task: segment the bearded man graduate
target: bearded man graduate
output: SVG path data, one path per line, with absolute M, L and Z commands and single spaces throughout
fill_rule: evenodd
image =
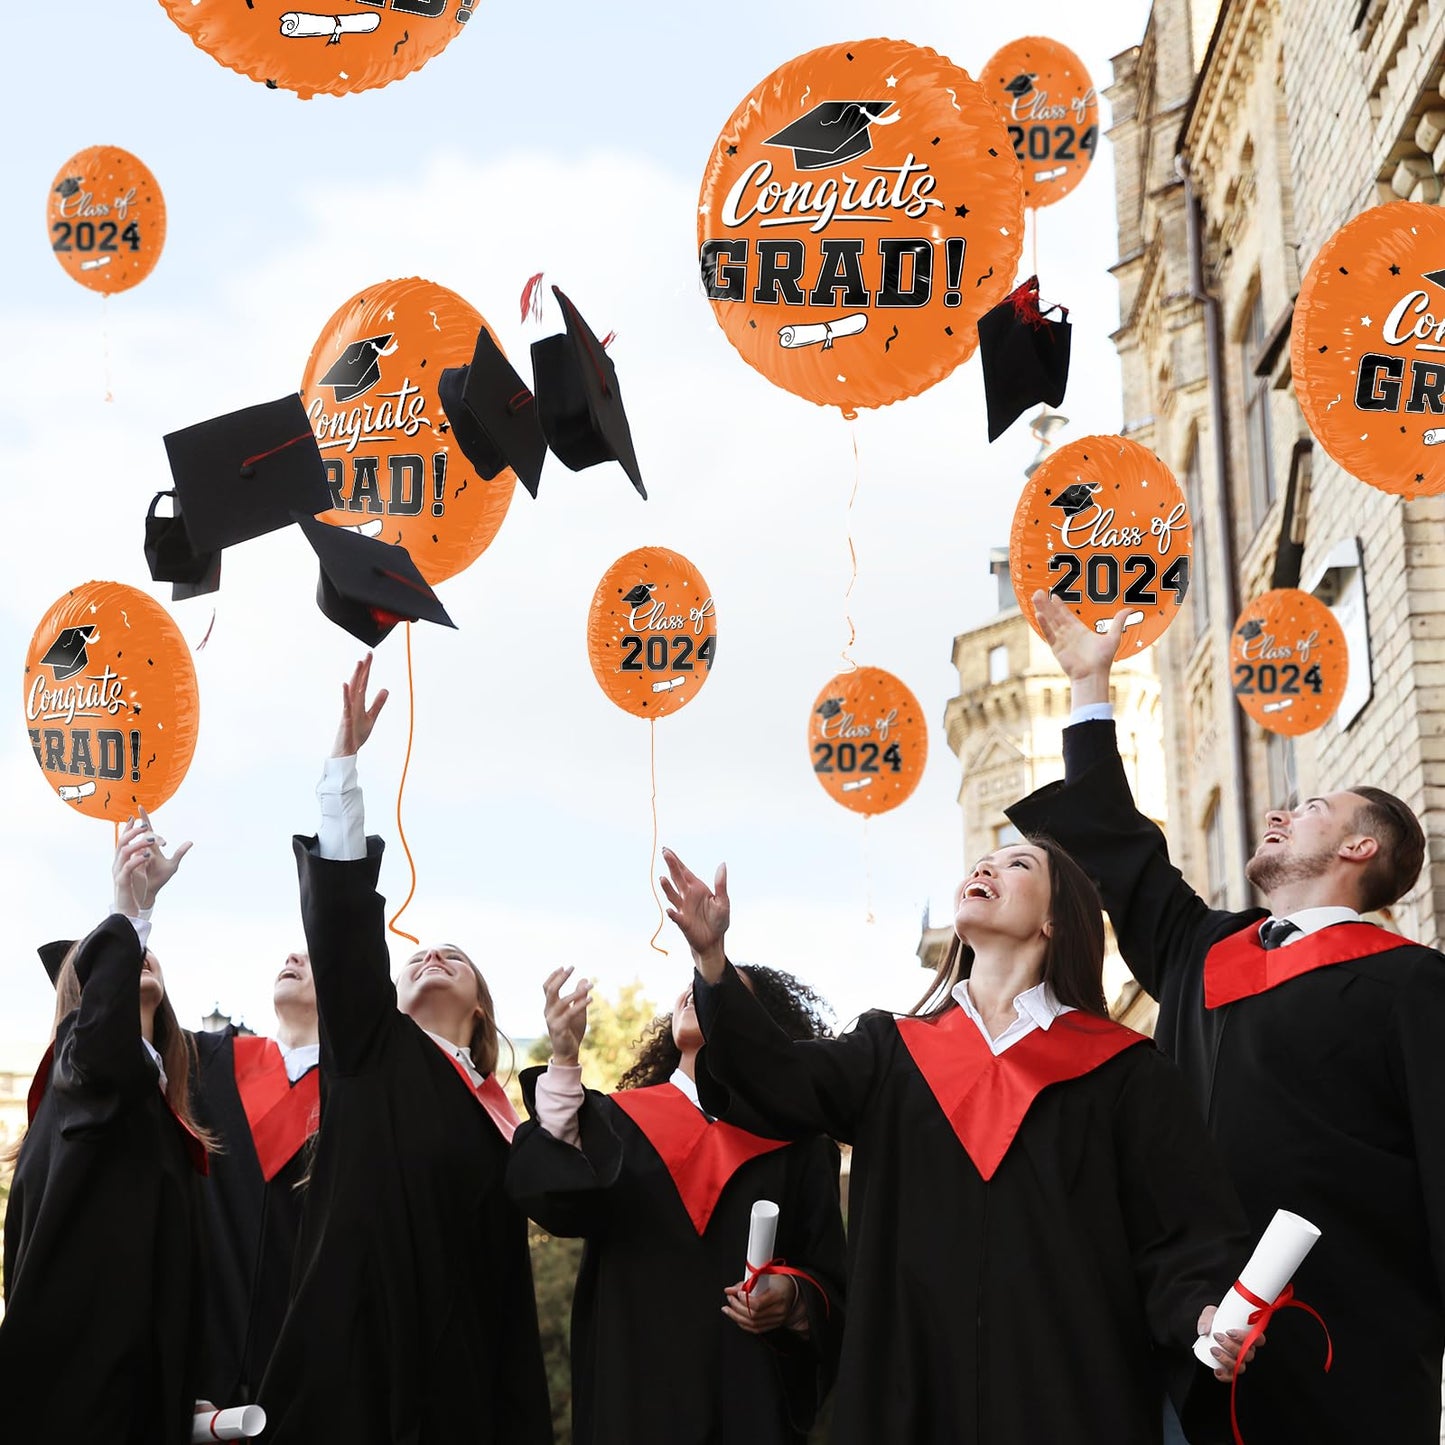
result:
M 1281 1206 L 1305 1216 L 1322 1230 L 1322 1238 L 1293 1281 L 1299 1298 L 1320 1311 L 1334 1341 L 1333 1368 L 1324 1372 L 1325 1343 L 1316 1322 L 1287 1309 L 1272 1319 L 1266 1359 L 1240 1383 L 1237 1407 L 1245 1440 L 1316 1445 L 1435 1445 L 1439 1438 L 1442 1353 L 1445 1341 L 1445 956 L 1360 919 L 1402 898 L 1419 876 L 1426 845 L 1418 820 L 1401 800 L 1373 787 L 1353 787 L 1270 811 L 1245 874 L 1270 906 L 1233 912 L 1210 909 L 1170 863 L 1164 835 L 1135 807 L 1118 753 L 1109 699 L 1109 675 L 1122 632 L 1122 612 L 1102 637 L 1087 629 L 1057 598 L 1037 592 L 1033 599 L 1042 632 L 1072 685 L 1073 713 L 1063 735 L 1065 780 L 1039 790 L 1007 811 L 1022 832 L 1047 831 L 1073 853 L 1098 883 L 1125 961 L 1161 1006 L 1155 1041 L 1179 1063 L 1220 1149 L 1256 1235 Z

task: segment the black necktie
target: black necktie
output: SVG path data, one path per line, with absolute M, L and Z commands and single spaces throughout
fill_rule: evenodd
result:
M 1276 949 L 1286 942 L 1293 934 L 1301 932 L 1299 925 L 1288 919 L 1269 919 L 1261 926 L 1260 935 L 1262 946 L 1267 950 Z

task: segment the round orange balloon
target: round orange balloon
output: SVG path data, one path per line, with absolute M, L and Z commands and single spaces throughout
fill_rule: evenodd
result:
M 1062 446 L 1043 463 L 1025 486 L 1015 513 L 1010 542 L 1010 574 L 1019 603 L 1031 626 L 1039 630 L 1031 594 L 1040 588 L 1060 597 L 1081 620 L 1101 633 L 1118 610 L 1128 608 L 1120 655 L 1140 651 L 1161 637 L 1183 604 L 1191 578 L 1192 529 L 1184 494 L 1169 469 L 1148 449 L 1119 436 L 1090 436 Z
M 1023 239 L 1020 175 L 1001 117 L 969 75 L 929 49 L 878 38 L 814 50 L 780 67 L 742 101 L 717 141 L 701 187 L 698 232 L 703 283 L 720 324 L 743 358 L 777 385 L 817 403 L 853 410 L 884 405 L 927 389 L 968 358 L 977 346 L 977 320 L 1011 289 Z
M 109 294 L 125 291 L 149 277 L 159 260 L 166 238 L 166 208 L 160 188 L 150 170 L 131 153 L 114 146 L 93 146 L 71 157 L 56 175 L 47 204 L 47 222 L 53 254 L 71 278 L 93 290 Z
M 1265 729 L 1295 737 L 1317 729 L 1338 709 L 1348 680 L 1348 646 L 1342 629 L 1331 610 L 1312 594 L 1294 588 L 1269 590 L 1245 608 L 1236 623 L 1231 636 L 1230 667 L 1234 693 L 1244 711 Z
M 149 595 L 125 585 L 94 580 L 70 591 L 52 605 L 35 630 L 26 656 L 23 703 L 30 744 L 47 783 L 60 800 L 87 816 L 117 822 L 133 816 L 138 805 L 155 811 L 176 791 L 190 766 L 200 722 L 196 676 L 187 644 L 168 612 Z
M 415 278 L 382 283 L 351 298 L 326 323 L 308 361 L 300 391 L 321 450 L 335 507 L 320 519 L 339 526 L 364 526 L 387 542 L 404 544 L 425 579 L 433 586 L 461 572 L 493 541 L 506 515 L 515 489 L 515 473 L 506 468 L 490 481 L 479 479 L 453 439 L 435 389 L 444 368 L 470 364 L 483 317 L 457 294 L 428 281 Z
M 1049 38 L 1025 37 L 1003 46 L 983 67 L 979 80 L 1005 119 L 1013 149 L 1023 169 L 1023 195 L 1026 208 L 1043 208 L 1064 198 L 1080 183 L 1094 156 L 1099 138 L 1097 93 L 1081 60 L 1063 44 Z
M 1345 224 L 1318 252 L 1301 285 L 1292 322 L 1291 359 L 1295 391 L 1309 428 L 1329 455 L 1360 480 L 1385 491 L 1410 497 L 1445 493 L 1445 214 L 1437 206 L 1397 201 L 1368 210 Z
M 599 582 L 589 612 L 587 638 L 589 659 L 597 681 L 610 700 L 632 715 L 655 719 L 678 711 L 699 693 L 710 675 L 716 648 L 716 617 L 712 593 L 694 565 L 680 554 L 658 547 L 643 547 L 618 558 Z
M 317 94 L 341 95 L 383 86 L 412 73 L 445 48 L 470 18 L 478 0 L 356 0 L 341 13 L 334 4 L 319 12 L 289 8 L 278 0 L 184 0 L 160 0 L 172 20 L 201 48 L 221 63 L 270 87 L 291 90 L 305 100 Z
M 831 799 L 856 812 L 872 815 L 892 810 L 906 800 L 918 785 L 926 762 L 928 745 L 926 720 L 915 696 L 897 677 L 879 668 L 861 667 L 833 677 L 816 697 L 807 732 L 814 774 Z

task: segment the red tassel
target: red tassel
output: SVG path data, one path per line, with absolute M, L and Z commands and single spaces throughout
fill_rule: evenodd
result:
M 606 350 L 615 339 L 617 334 L 615 330 L 609 332 L 601 341 L 602 348 Z
M 541 283 L 543 279 L 543 273 L 537 273 L 528 279 L 521 294 L 520 302 L 521 308 L 521 320 L 524 324 L 530 315 L 537 321 L 541 321 L 542 311 Z
M 1031 276 L 1010 294 L 1007 299 L 1019 320 L 1032 326 L 1036 329 L 1046 323 L 1039 306 L 1039 284 L 1037 276 Z

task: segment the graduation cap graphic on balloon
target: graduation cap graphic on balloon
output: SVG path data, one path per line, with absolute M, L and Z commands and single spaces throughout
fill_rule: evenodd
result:
M 815 710 L 816 714 L 824 719 L 828 719 L 838 715 L 842 710 L 843 700 L 835 697 L 828 697 Z
M 1075 483 L 1066 488 L 1048 504 L 1061 510 L 1067 518 L 1079 515 L 1093 502 L 1094 495 L 1101 489 L 1098 483 Z
M 886 125 L 898 120 L 898 111 L 886 115 L 893 103 L 889 100 L 875 101 L 823 101 L 767 139 L 764 144 L 792 149 L 794 167 L 801 171 L 821 169 L 839 165 L 867 154 L 871 148 L 871 130 L 874 125 Z
M 54 193 L 66 199 L 76 194 L 81 189 L 81 178 L 73 176 L 65 176 L 54 188 Z
M 86 643 L 94 639 L 95 627 L 86 625 L 65 628 L 57 636 L 40 660 L 41 665 L 50 668 L 56 682 L 62 682 L 82 672 L 87 666 Z
M 1060 305 L 1040 309 L 1038 276 L 1032 276 L 980 319 L 977 326 L 986 396 L 989 442 L 996 440 L 1028 407 L 1041 403 L 1055 408 L 1062 404 L 1067 387 L 1071 349 L 1071 331 L 1067 308 Z M 1054 310 L 1063 313 L 1057 319 L 1049 316 Z
M 636 607 L 644 605 L 650 600 L 655 584 L 643 582 L 638 584 L 623 596 L 622 601 L 630 607 Z
M 1021 98 L 1029 94 L 1033 89 L 1037 75 L 1029 73 L 1018 73 L 1004 87 L 1006 93 L 1017 98 Z
M 1246 641 L 1250 641 L 1263 634 L 1263 622 L 1257 618 L 1252 618 L 1245 621 L 1237 630 L 1237 635 Z
M 331 387 L 336 404 L 343 404 L 366 392 L 380 380 L 380 358 L 388 354 L 393 338 L 393 332 L 354 341 L 349 344 L 327 371 L 322 375 L 317 385 Z

